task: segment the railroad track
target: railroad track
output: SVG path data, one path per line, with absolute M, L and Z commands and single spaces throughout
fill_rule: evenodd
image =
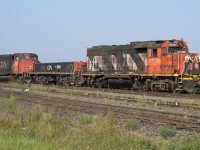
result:
M 200 100 L 200 94 L 196 94 L 182 93 L 175 93 L 165 92 L 149 91 L 144 90 L 140 89 L 136 90 L 117 89 L 103 88 L 98 88 L 84 87 L 80 87 L 66 86 L 56 85 L 49 84 L 51 85 L 42 85 L 45 86 L 48 88 L 51 87 L 56 87 L 57 89 L 61 89 L 65 88 L 73 90 L 75 89 L 78 90 L 87 90 L 96 92 L 97 91 L 102 92 L 102 91 L 106 93 L 115 93 L 128 94 L 133 95 L 131 94 L 138 95 L 154 96 L 156 97 L 166 97 L 177 98 L 192 99 L 196 99 Z M 5 82 L 2 86 L 1 84 L 0 87 L 4 87 L 6 85 L 6 87 L 11 88 L 13 87 L 9 85 L 8 84 L 7 86 Z M 34 83 L 33 85 L 35 85 Z
M 200 103 L 189 103 L 189 104 L 182 102 L 177 102 L 175 99 L 174 101 L 170 100 L 160 100 L 167 97 L 159 98 L 161 99 L 155 98 L 157 99 L 149 98 L 148 97 L 148 96 L 135 95 L 133 98 L 133 95 L 127 94 L 125 95 L 127 96 L 122 95 L 112 94 L 108 92 L 97 92 L 99 91 L 93 92 L 81 92 L 85 90 L 82 90 L 84 89 L 73 92 L 74 91 L 65 91 L 64 93 L 59 91 L 51 91 L 51 93 L 58 94 L 63 94 L 67 96 L 75 96 L 88 97 L 96 99 L 100 99 L 105 98 L 106 100 L 110 100 L 122 103 L 131 103 L 129 104 L 138 106 L 141 105 L 156 106 L 156 107 L 158 106 L 174 108 L 188 109 L 193 110 L 199 111 L 200 109 Z
M 100 113 L 105 114 L 108 112 L 112 112 L 112 114 L 118 117 L 123 118 L 134 118 L 138 119 L 142 121 L 155 122 L 164 123 L 168 124 L 172 126 L 176 126 L 177 129 L 183 129 L 194 130 L 198 132 L 200 132 L 200 116 L 196 116 L 181 114 L 174 113 L 154 110 L 129 106 L 114 105 L 101 103 L 70 99 L 70 98 L 65 97 L 67 98 L 53 97 L 51 96 L 34 94 L 30 92 L 19 92 L 11 91 L 3 89 L 0 89 L 1 96 L 4 97 L 9 97 L 11 93 L 14 97 L 15 95 L 19 101 L 25 101 L 27 102 L 39 104 L 52 107 L 82 112 L 91 113 Z
M 82 97 L 99 98 L 106 98 L 107 100 L 111 100 L 118 101 L 124 103 L 122 102 L 130 103 L 134 105 L 142 105 L 140 104 L 144 102 L 148 105 L 155 106 L 162 106 L 174 108 L 180 108 L 194 110 L 198 110 L 196 111 L 200 110 L 200 105 L 199 105 L 195 103 L 191 103 L 190 105 L 186 105 L 186 104 L 174 101 L 165 101 L 152 99 L 146 98 L 130 98 L 132 97 L 125 98 L 121 96 L 112 97 L 106 96 L 100 95 L 102 94 L 89 93 L 85 94 L 81 93 L 71 93 L 67 95 L 81 96 Z M 54 92 L 57 93 L 59 92 Z
M 85 88 L 77 87 L 76 86 L 76 91 L 74 87 L 69 87 L 68 90 L 62 91 L 64 87 L 58 86 L 56 86 L 56 90 L 50 90 L 50 89 L 47 91 L 58 95 L 63 94 L 66 96 L 75 96 L 88 97 L 98 99 L 106 98 L 104 99 L 109 100 L 115 101 L 121 103 L 130 103 L 131 105 L 142 106 L 146 105 L 151 106 L 159 106 L 173 108 L 180 108 L 186 110 L 192 110 L 199 111 L 200 109 L 200 96 L 198 100 L 199 95 L 189 94 L 177 94 L 173 95 L 172 93 L 161 92 L 163 93 L 158 92 L 155 97 L 151 94 L 153 93 L 148 91 L 142 91 L 148 94 L 143 96 L 142 95 L 145 94 L 140 91 L 123 90 L 117 89 L 107 89 L 103 91 L 101 90 L 103 89 L 84 87 Z M 177 96 L 180 96 L 186 98 L 190 99 L 191 97 L 194 101 L 194 97 L 196 102 L 192 103 L 191 103 L 180 101 L 180 97 L 178 99 Z M 173 100 L 162 100 L 169 97 L 175 99 Z M 127 95 L 120 96 L 121 93 L 125 93 Z M 148 98 L 149 96 L 151 97 L 153 96 L 154 98 Z M 46 86 L 51 88 L 51 85 Z M 117 94 L 117 90 L 119 94 L 120 93 L 118 96 Z M 131 95 L 135 95 L 134 97 Z M 155 98 L 157 97 L 159 97 L 160 98 Z M 141 95 L 139 95 L 140 92 Z M 135 94 L 130 94 L 133 93 Z M 108 96 L 111 95 L 113 96 Z

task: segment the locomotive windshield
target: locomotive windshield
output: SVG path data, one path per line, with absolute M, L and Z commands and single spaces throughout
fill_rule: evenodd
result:
M 168 53 L 181 53 L 182 49 L 181 47 L 169 47 L 168 49 Z
M 35 54 L 31 54 L 25 53 L 27 54 L 22 54 L 18 57 L 20 57 L 20 61 L 27 60 L 31 60 L 29 59 L 37 61 L 38 60 L 38 56 Z
M 28 60 L 29 58 L 29 54 L 24 54 L 25 59 Z
M 31 59 L 37 61 L 38 60 L 38 56 L 35 54 L 31 54 L 30 57 Z

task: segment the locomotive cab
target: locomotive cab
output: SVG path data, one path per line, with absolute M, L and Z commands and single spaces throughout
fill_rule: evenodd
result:
M 185 64 L 185 58 L 188 54 L 188 48 L 185 42 L 178 40 L 168 40 L 164 42 L 161 47 L 155 48 L 148 48 L 148 64 L 147 69 L 148 67 L 148 73 L 155 74 L 155 73 L 160 74 L 182 74 L 186 71 Z M 188 67 L 189 69 L 191 68 L 189 67 Z
M 35 54 L 31 53 L 22 53 L 18 54 L 15 54 L 14 56 L 13 71 L 14 74 L 24 74 L 28 73 L 33 72 L 34 68 L 35 68 L 35 64 L 39 63 L 38 58 L 39 57 Z

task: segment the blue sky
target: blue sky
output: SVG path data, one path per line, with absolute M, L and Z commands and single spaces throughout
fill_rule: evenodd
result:
M 183 38 L 188 44 L 190 52 L 200 53 L 200 0 L 169 0 L 165 1 L 159 0 L 0 0 L 0 54 L 6 54 L 20 52 L 32 52 L 38 54 L 41 62 L 72 61 L 80 60 L 85 61 L 86 51 L 87 47 L 99 45 L 126 44 L 135 41 L 156 40 L 175 39 L 179 39 Z

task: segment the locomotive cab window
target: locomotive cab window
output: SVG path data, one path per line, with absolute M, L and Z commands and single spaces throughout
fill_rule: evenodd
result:
M 167 50 L 166 47 L 163 47 L 163 55 L 166 55 L 167 54 Z
M 169 47 L 168 52 L 171 53 L 181 53 L 182 49 L 178 47 Z
M 37 61 L 38 60 L 38 56 L 36 55 L 31 55 L 31 57 L 30 55 L 31 59 Z
M 28 60 L 29 58 L 29 54 L 24 54 L 25 59 Z
M 184 53 L 188 53 L 188 52 L 187 48 L 184 48 Z
M 15 61 L 18 61 L 19 59 L 18 55 L 16 58 L 15 56 Z
M 74 69 L 73 64 L 70 64 L 70 71 L 73 71 Z
M 157 53 L 157 49 L 152 49 L 151 57 L 157 57 L 158 56 Z
M 24 55 L 20 55 L 20 61 L 26 60 L 25 59 Z

